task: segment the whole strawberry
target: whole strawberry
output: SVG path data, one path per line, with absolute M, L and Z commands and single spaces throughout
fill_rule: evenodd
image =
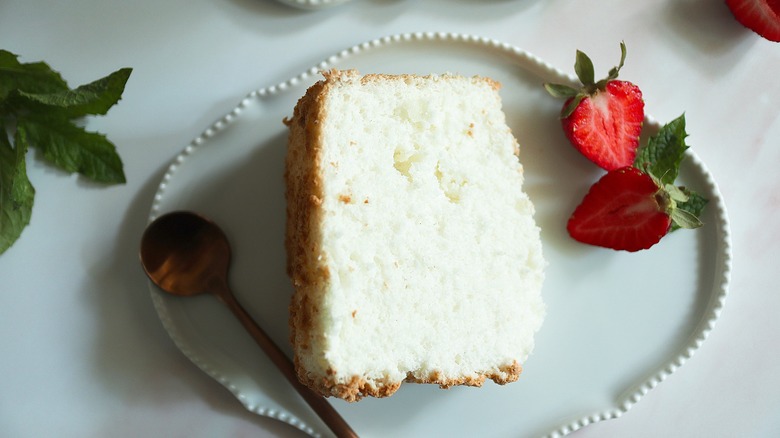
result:
M 727 5 L 736 19 L 743 25 L 768 40 L 776 42 L 780 42 L 780 0 L 726 0 Z
M 637 251 L 649 248 L 657 243 L 669 232 L 678 228 L 696 228 L 702 225 L 698 217 L 707 201 L 699 195 L 683 187 L 675 187 L 673 183 L 687 147 L 683 141 L 686 136 L 684 115 L 662 128 L 658 135 L 649 139 L 648 144 L 640 149 L 635 164 L 610 171 L 595 183 L 572 214 L 567 224 L 567 230 L 574 239 L 584 243 L 618 250 Z
M 567 99 L 562 108 L 561 116 L 564 133 L 577 150 L 594 163 L 607 170 L 611 170 L 631 165 L 634 160 L 644 117 L 644 103 L 640 89 L 631 82 L 616 79 L 624 63 L 626 55 L 625 43 L 620 42 L 621 56 L 619 65 L 611 69 L 607 77 L 595 83 L 593 64 L 589 57 L 579 50 L 576 55 L 575 71 L 583 86 L 579 89 L 559 84 L 545 84 L 545 88 L 554 97 Z

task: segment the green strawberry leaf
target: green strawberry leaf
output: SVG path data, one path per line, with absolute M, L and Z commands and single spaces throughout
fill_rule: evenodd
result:
M 692 229 L 697 228 L 702 226 L 702 222 L 698 219 L 699 218 L 688 211 L 676 208 L 672 210 L 670 215 L 672 220 L 674 230 L 675 229 L 683 228 L 686 229 Z
M 126 182 L 121 160 L 116 151 L 115 147 L 104 135 L 87 131 L 74 125 L 68 121 L 56 118 L 48 119 L 39 119 L 23 118 L 18 121 L 17 129 L 22 129 L 29 138 L 30 145 L 39 149 L 47 160 L 68 172 L 76 172 L 95 181 L 110 184 L 122 183 Z
M 67 118 L 75 118 L 87 115 L 104 115 L 115 104 L 120 100 L 127 81 L 132 71 L 130 68 L 123 68 L 107 76 L 72 90 L 66 89 L 48 93 L 36 93 L 19 90 L 14 95 L 18 103 L 31 111 L 48 113 L 62 111 Z
M 544 87 L 551 96 L 555 98 L 567 98 L 572 97 L 578 94 L 580 91 L 572 87 L 566 85 L 558 84 L 545 83 Z
M 0 254 L 4 253 L 20 236 L 23 230 L 29 223 L 31 215 L 35 191 L 27 176 L 25 159 L 27 150 L 27 142 L 24 132 L 17 131 L 15 138 L 16 147 L 12 147 L 4 129 L 0 134 Z
M 620 45 L 621 53 L 621 58 L 618 66 L 614 67 L 610 70 L 608 75 L 607 80 L 613 80 L 617 78 L 620 70 L 623 66 L 625 61 L 627 50 L 626 52 L 626 47 L 625 43 L 621 41 Z
M 566 118 L 570 116 L 578 106 L 582 100 L 587 96 L 583 94 L 578 94 L 562 108 L 561 114 L 561 118 Z
M 661 128 L 657 135 L 650 137 L 645 145 L 638 148 L 634 164 L 639 169 L 658 177 L 663 185 L 672 184 L 677 177 L 680 165 L 688 148 L 684 141 L 687 136 L 685 129 L 685 118 L 684 114 Z
M 675 201 L 675 203 L 683 203 L 688 201 L 689 197 L 683 190 L 671 184 L 666 184 L 664 188 L 671 199 Z
M 60 74 L 53 70 L 45 62 L 27 63 L 19 63 L 18 56 L 5 50 L 0 49 L 0 101 L 4 100 L 12 90 L 21 90 L 32 93 L 48 93 L 61 91 L 69 89 L 66 83 L 63 79 Z
M 708 199 L 684 187 L 680 187 L 680 190 L 687 196 L 688 200 L 677 204 L 675 211 L 683 211 L 695 217 L 699 227 L 703 224 L 698 219 L 703 211 L 708 202 Z M 686 228 L 676 221 L 675 221 L 673 216 L 673 221 L 671 231 L 681 228 Z
M 594 77 L 595 77 L 593 64 L 590 58 L 584 53 L 578 50 L 576 52 L 575 69 L 575 73 L 584 86 L 594 85 Z

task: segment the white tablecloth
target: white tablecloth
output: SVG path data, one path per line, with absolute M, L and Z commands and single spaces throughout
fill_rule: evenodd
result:
M 467 33 L 494 38 L 523 48 L 570 73 L 576 48 L 592 56 L 598 73 L 617 63 L 617 43 L 624 39 L 630 51 L 622 76 L 642 86 L 648 113 L 665 122 L 686 111 L 691 143 L 720 185 L 731 219 L 734 265 L 729 298 L 712 334 L 693 358 L 619 419 L 593 424 L 572 434 L 577 437 L 762 437 L 780 434 L 779 309 L 776 257 L 780 258 L 780 181 L 777 170 L 780 160 L 780 47 L 739 26 L 722 1 L 681 0 L 668 2 L 531 0 L 356 0 L 328 10 L 302 11 L 268 0 L 72 0 L 4 0 L 0 5 L 0 47 L 20 55 L 23 62 L 46 60 L 72 85 L 84 83 L 124 66 L 135 68 L 121 102 L 104 117 L 89 119 L 88 128 L 108 134 L 125 162 L 127 185 L 100 188 L 47 166 L 35 153 L 28 156 L 28 174 L 37 191 L 32 221 L 19 240 L 0 260 L 0 437 L 185 437 L 300 436 L 292 427 L 246 412 L 228 391 L 192 365 L 172 344 L 154 312 L 137 259 L 138 243 L 156 187 L 169 161 L 207 126 L 231 109 L 248 91 L 284 81 L 331 54 L 364 41 L 400 32 L 439 31 Z

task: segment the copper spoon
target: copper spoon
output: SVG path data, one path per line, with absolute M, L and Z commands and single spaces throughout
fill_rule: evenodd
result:
M 140 259 L 144 270 L 151 280 L 164 291 L 175 295 L 187 297 L 205 293 L 212 293 L 229 308 L 296 390 L 323 421 L 338 437 L 357 437 L 357 435 L 331 405 L 321 396 L 299 382 L 291 361 L 256 323 L 240 304 L 230 290 L 227 279 L 231 255 L 231 248 L 225 235 L 215 223 L 195 213 L 179 211 L 162 215 L 151 223 L 145 231 L 141 240 Z

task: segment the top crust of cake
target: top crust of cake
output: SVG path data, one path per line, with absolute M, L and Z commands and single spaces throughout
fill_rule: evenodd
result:
M 285 121 L 290 130 L 285 172 L 287 207 L 287 269 L 296 290 L 290 306 L 290 327 L 296 367 L 300 380 L 321 394 L 353 401 L 365 396 L 383 397 L 394 393 L 403 381 L 440 384 L 480 386 L 487 378 L 501 384 L 516 381 L 533 346 L 533 336 L 544 319 L 544 305 L 540 294 L 545 264 L 532 204 L 522 189 L 523 173 L 517 157 L 518 145 L 505 122 L 498 93 L 500 84 L 488 78 L 447 75 L 361 75 L 355 71 L 324 72 L 325 79 L 311 86 L 296 105 L 292 118 Z

